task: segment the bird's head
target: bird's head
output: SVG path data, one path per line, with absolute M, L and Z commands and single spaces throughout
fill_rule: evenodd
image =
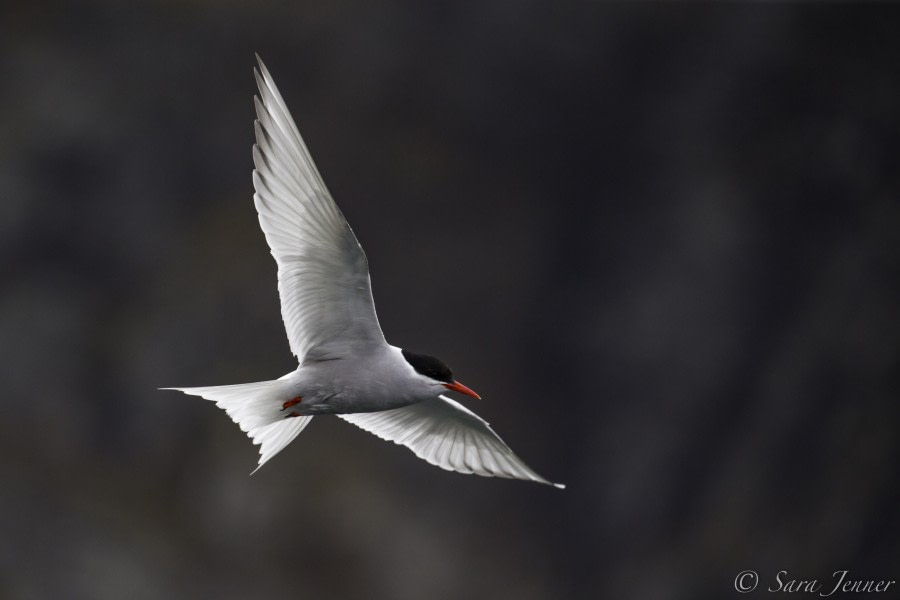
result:
M 461 393 L 475 398 L 480 399 L 478 394 L 466 386 L 455 380 L 449 367 L 437 358 L 431 356 L 413 353 L 406 350 L 402 350 L 402 354 L 404 358 L 413 368 L 418 374 L 427 379 L 435 385 L 440 385 L 447 389 Z

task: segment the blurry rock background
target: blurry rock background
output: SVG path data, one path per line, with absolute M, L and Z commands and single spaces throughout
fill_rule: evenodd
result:
M 512 2 L 50 2 L 11 1 L 0 7 L 0 595 L 14 599 L 303 598 L 719 598 L 733 596 L 737 572 L 754 568 L 768 587 L 778 571 L 823 582 L 844 568 L 859 578 L 900 579 L 900 410 L 898 404 L 900 217 L 900 15 L 895 7 Z M 389 342 L 442 357 L 485 401 L 472 405 L 539 472 L 570 485 L 568 490 L 446 473 L 333 417 L 317 419 L 284 453 L 253 477 L 257 449 L 211 404 L 155 388 L 268 380 L 294 368 L 279 315 L 273 262 L 257 224 L 251 198 L 253 52 L 266 60 L 328 183 L 370 257 L 378 313 Z

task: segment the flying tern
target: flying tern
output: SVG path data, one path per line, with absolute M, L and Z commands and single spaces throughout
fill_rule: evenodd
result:
M 214 401 L 261 448 L 257 470 L 290 443 L 315 416 L 332 414 L 386 440 L 406 446 L 419 457 L 443 469 L 462 473 L 528 480 L 564 488 L 562 484 L 552 483 L 527 466 L 478 415 L 443 394 L 449 390 L 478 399 L 479 395 L 455 379 L 449 367 L 435 357 L 403 350 L 386 342 L 376 316 L 366 255 L 330 194 L 268 70 L 257 55 L 258 69 L 253 69 L 260 94 L 254 98 L 256 112 L 253 180 L 255 205 L 262 230 L 276 262 L 281 311 L 291 349 L 299 364 L 296 370 L 276 380 L 225 386 L 168 388 Z

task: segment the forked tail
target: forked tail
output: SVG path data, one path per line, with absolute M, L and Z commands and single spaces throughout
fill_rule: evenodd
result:
M 303 416 L 286 418 L 280 400 L 284 395 L 284 382 L 280 380 L 232 385 L 184 388 L 163 388 L 201 397 L 216 402 L 217 406 L 225 410 L 229 416 L 252 440 L 254 444 L 260 445 L 260 456 L 257 470 L 286 446 L 306 427 L 312 416 Z

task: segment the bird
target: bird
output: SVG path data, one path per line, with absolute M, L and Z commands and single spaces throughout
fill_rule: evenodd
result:
M 255 96 L 253 198 L 261 228 L 276 263 L 281 312 L 291 349 L 298 362 L 298 368 L 276 380 L 221 386 L 163 388 L 214 401 L 260 447 L 257 471 L 299 435 L 315 416 L 334 415 L 383 439 L 402 445 L 430 464 L 459 473 L 525 480 L 565 488 L 563 484 L 549 482 L 524 463 L 481 417 L 445 394 L 451 391 L 480 400 L 480 395 L 456 380 L 450 368 L 439 359 L 387 344 L 376 315 L 367 257 L 324 182 L 272 76 L 257 53 L 254 71 L 259 94 Z

